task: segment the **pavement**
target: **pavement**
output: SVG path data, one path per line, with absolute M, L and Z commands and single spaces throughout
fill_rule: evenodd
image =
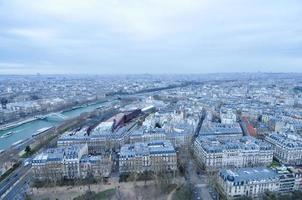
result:
M 18 168 L 13 172 L 5 179 L 0 183 L 0 199 L 15 199 L 11 197 L 18 193 L 18 192 L 24 184 L 24 180 L 27 180 L 29 171 L 30 171 L 30 166 L 22 166 Z
M 29 187 L 30 177 L 30 173 L 26 173 L 17 181 L 11 189 L 7 191 L 4 197 L 1 197 L 1 200 L 24 200 L 26 197 L 26 193 L 30 186 Z
M 208 175 L 204 172 L 201 172 L 201 173 L 197 170 L 195 169 L 198 169 L 195 165 L 194 161 L 190 160 L 188 164 L 187 169 L 186 177 L 188 182 L 189 182 L 191 187 L 192 187 L 193 193 L 193 198 L 196 200 L 217 200 L 218 198 L 218 194 L 215 190 L 209 183 L 210 183 Z

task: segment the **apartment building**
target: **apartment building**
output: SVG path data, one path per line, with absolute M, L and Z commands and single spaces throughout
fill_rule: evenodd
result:
M 288 167 L 281 167 L 272 168 L 264 167 L 245 168 L 233 169 L 224 169 L 219 172 L 218 177 L 218 182 L 222 189 L 220 192 L 228 199 L 234 199 L 238 198 L 242 196 L 246 196 L 250 197 L 254 199 L 260 198 L 263 193 L 267 191 L 276 192 L 282 194 L 288 193 L 292 192 L 296 190 L 301 190 L 301 184 L 302 172 L 300 168 Z
M 228 124 L 224 124 L 220 123 L 211 122 L 207 124 L 202 126 L 200 131 L 199 134 L 199 135 L 203 136 L 207 136 L 211 135 L 212 136 L 216 136 L 220 138 L 232 138 L 237 139 L 235 138 L 240 138 L 243 134 L 242 130 L 239 124 L 239 123 Z
M 260 166 L 264 166 L 268 165 L 272 162 L 273 158 L 273 149 L 271 145 L 264 141 L 256 139 L 252 137 L 248 136 L 243 136 L 239 139 L 226 139 L 220 138 L 213 136 L 200 136 L 195 139 L 194 145 L 194 153 L 197 159 L 203 167 L 204 166 L 207 170 L 215 170 L 219 169 L 223 167 L 237 167 Z
M 61 147 L 48 149 L 35 157 L 32 162 L 32 167 L 34 178 L 42 180 L 46 179 L 55 180 L 66 179 L 70 179 L 85 178 L 89 174 L 98 177 L 104 177 L 108 176 L 111 170 L 112 163 L 110 159 L 111 158 L 107 158 L 99 156 L 89 156 L 87 144 L 80 145 L 76 145 L 65 147 Z
M 302 138 L 300 135 L 293 133 L 272 133 L 265 138 L 265 140 L 272 144 L 272 145 L 274 149 L 274 157 L 280 162 L 284 164 L 293 165 L 301 165 L 302 163 Z
M 274 192 L 279 190 L 279 176 L 277 172 L 272 169 L 264 167 L 258 167 L 254 168 L 250 168 L 228 169 L 224 169 L 219 172 L 218 178 L 218 182 L 222 189 L 221 193 L 228 199 L 234 199 L 238 198 L 242 196 L 247 196 L 252 198 L 256 198 L 266 191 L 270 191 Z
M 139 142 L 132 144 L 127 144 L 122 146 L 119 157 L 119 169 L 120 173 L 127 172 L 131 172 L 140 173 L 146 171 L 152 171 L 156 172 L 161 171 L 175 171 L 177 168 L 177 159 L 176 152 L 170 141 L 164 140 L 158 140 L 156 141 L 152 141 L 143 143 Z

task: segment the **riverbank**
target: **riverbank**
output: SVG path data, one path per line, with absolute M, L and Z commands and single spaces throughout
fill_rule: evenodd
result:
M 5 131 L 9 129 L 15 128 L 19 126 L 23 125 L 27 123 L 32 122 L 36 120 L 39 120 L 39 118 L 42 118 L 53 112 L 49 112 L 41 115 L 32 116 L 20 119 L 16 121 L 1 125 L 0 126 L 0 131 Z M 60 113 L 68 112 L 71 111 L 76 110 L 80 108 L 84 108 L 98 104 L 107 102 L 109 100 L 106 98 L 102 99 L 97 100 L 99 101 L 91 102 L 86 102 L 80 105 L 75 106 L 61 110 L 57 111 Z
M 24 118 L 17 121 L 6 124 L 0 126 L 0 131 L 4 131 L 9 129 L 17 127 L 22 125 L 33 121 L 36 120 L 36 117 L 28 117 L 30 118 L 25 118 L 24 120 Z
M 10 128 L 4 131 L 0 131 L 0 136 L 9 132 L 14 132 L 8 137 L 0 139 L 0 149 L 4 150 L 11 147 L 12 144 L 20 140 L 22 140 L 28 138 L 32 138 L 32 135 L 37 132 L 37 131 L 46 127 L 51 127 L 56 126 L 64 122 L 60 120 L 54 121 L 49 120 L 45 119 L 36 119 L 32 121 L 31 122 L 20 125 L 14 128 Z M 69 111 L 66 111 L 62 113 L 61 114 L 65 116 L 67 121 L 68 120 L 77 117 L 84 113 L 90 112 L 100 107 L 100 106 L 107 105 L 108 107 L 112 107 L 112 106 L 109 101 L 108 105 L 108 101 L 113 98 L 109 98 L 109 100 L 107 99 L 100 99 L 99 101 L 87 104 L 86 103 L 84 107 L 80 107 L 76 109 L 72 109 L 72 107 L 69 108 Z

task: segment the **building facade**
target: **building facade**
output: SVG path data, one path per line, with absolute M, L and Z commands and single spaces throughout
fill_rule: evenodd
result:
M 44 152 L 36 156 L 32 161 L 32 168 L 35 180 L 36 179 L 42 180 L 47 179 L 54 180 L 69 179 L 73 179 L 84 178 L 88 175 L 92 175 L 96 177 L 105 177 L 109 175 L 111 170 L 112 163 L 110 158 L 106 158 L 98 156 L 88 156 L 88 149 L 87 144 L 83 145 L 75 145 L 67 147 L 61 147 L 48 149 Z
M 220 139 L 214 136 L 200 136 L 195 139 L 194 145 L 194 152 L 195 156 L 202 166 L 203 166 L 208 170 L 215 170 L 219 169 L 223 167 L 237 167 L 260 166 L 265 166 L 271 164 L 273 157 L 273 149 L 271 145 L 264 141 L 256 139 L 252 137 L 248 136 L 244 136 L 239 139 Z
M 114 148 L 118 148 L 122 145 L 126 143 L 129 139 L 130 132 L 127 131 L 127 127 L 122 127 L 113 131 L 113 122 L 102 122 L 88 134 L 84 129 L 84 131 L 80 130 L 80 131 L 67 132 L 61 135 L 57 142 L 58 147 L 67 147 L 71 145 L 80 145 L 87 144 L 88 148 L 88 153 L 96 155 L 104 155 L 109 150 Z
M 257 168 L 243 168 L 231 170 L 229 169 L 225 169 L 220 171 L 218 177 L 218 182 L 222 189 L 221 193 L 228 199 L 234 199 L 238 198 L 242 196 L 247 196 L 252 198 L 256 198 L 266 191 L 279 191 L 279 178 L 277 172 L 269 168 L 263 167 L 259 167 Z
M 174 148 L 170 142 L 166 140 L 159 140 L 143 143 L 138 142 L 138 143 L 124 145 L 121 149 L 119 157 L 119 169 L 120 173 L 128 172 L 141 173 L 145 171 L 151 171 L 155 172 L 162 171 L 175 171 L 177 168 L 177 159 L 176 152 Z
M 163 129 L 156 128 L 152 130 L 139 130 L 131 133 L 130 138 L 129 140 L 131 144 L 133 144 L 139 142 L 148 142 L 156 140 L 166 140 L 166 135 Z
M 274 151 L 274 157 L 280 162 L 284 164 L 293 165 L 301 165 L 302 163 L 302 138 L 300 135 L 292 133 L 273 133 L 271 134 L 264 139 L 273 145 Z
M 283 194 L 292 192 L 296 190 L 301 190 L 301 182 L 302 172 L 300 168 L 286 167 L 269 168 L 267 167 L 256 167 L 252 168 L 226 169 L 221 170 L 218 175 L 218 182 L 222 191 L 219 191 L 228 199 L 234 199 L 238 198 L 242 196 L 247 196 L 253 198 L 253 199 L 261 197 L 262 194 L 267 191 L 276 192 Z
M 231 111 L 233 110 L 222 110 L 220 111 L 220 115 L 221 123 L 224 124 L 234 124 L 236 121 L 236 114 Z
M 92 176 L 96 178 L 109 177 L 111 173 L 112 163 L 111 159 L 110 157 L 94 156 L 85 155 L 81 158 L 80 163 L 80 169 L 81 177 L 85 177 Z

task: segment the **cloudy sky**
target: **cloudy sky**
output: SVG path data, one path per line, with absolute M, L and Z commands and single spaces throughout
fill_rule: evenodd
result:
M 297 0 L 0 0 L 0 74 L 62 73 L 89 74 L 178 73 L 248 72 L 302 72 L 302 0 Z

